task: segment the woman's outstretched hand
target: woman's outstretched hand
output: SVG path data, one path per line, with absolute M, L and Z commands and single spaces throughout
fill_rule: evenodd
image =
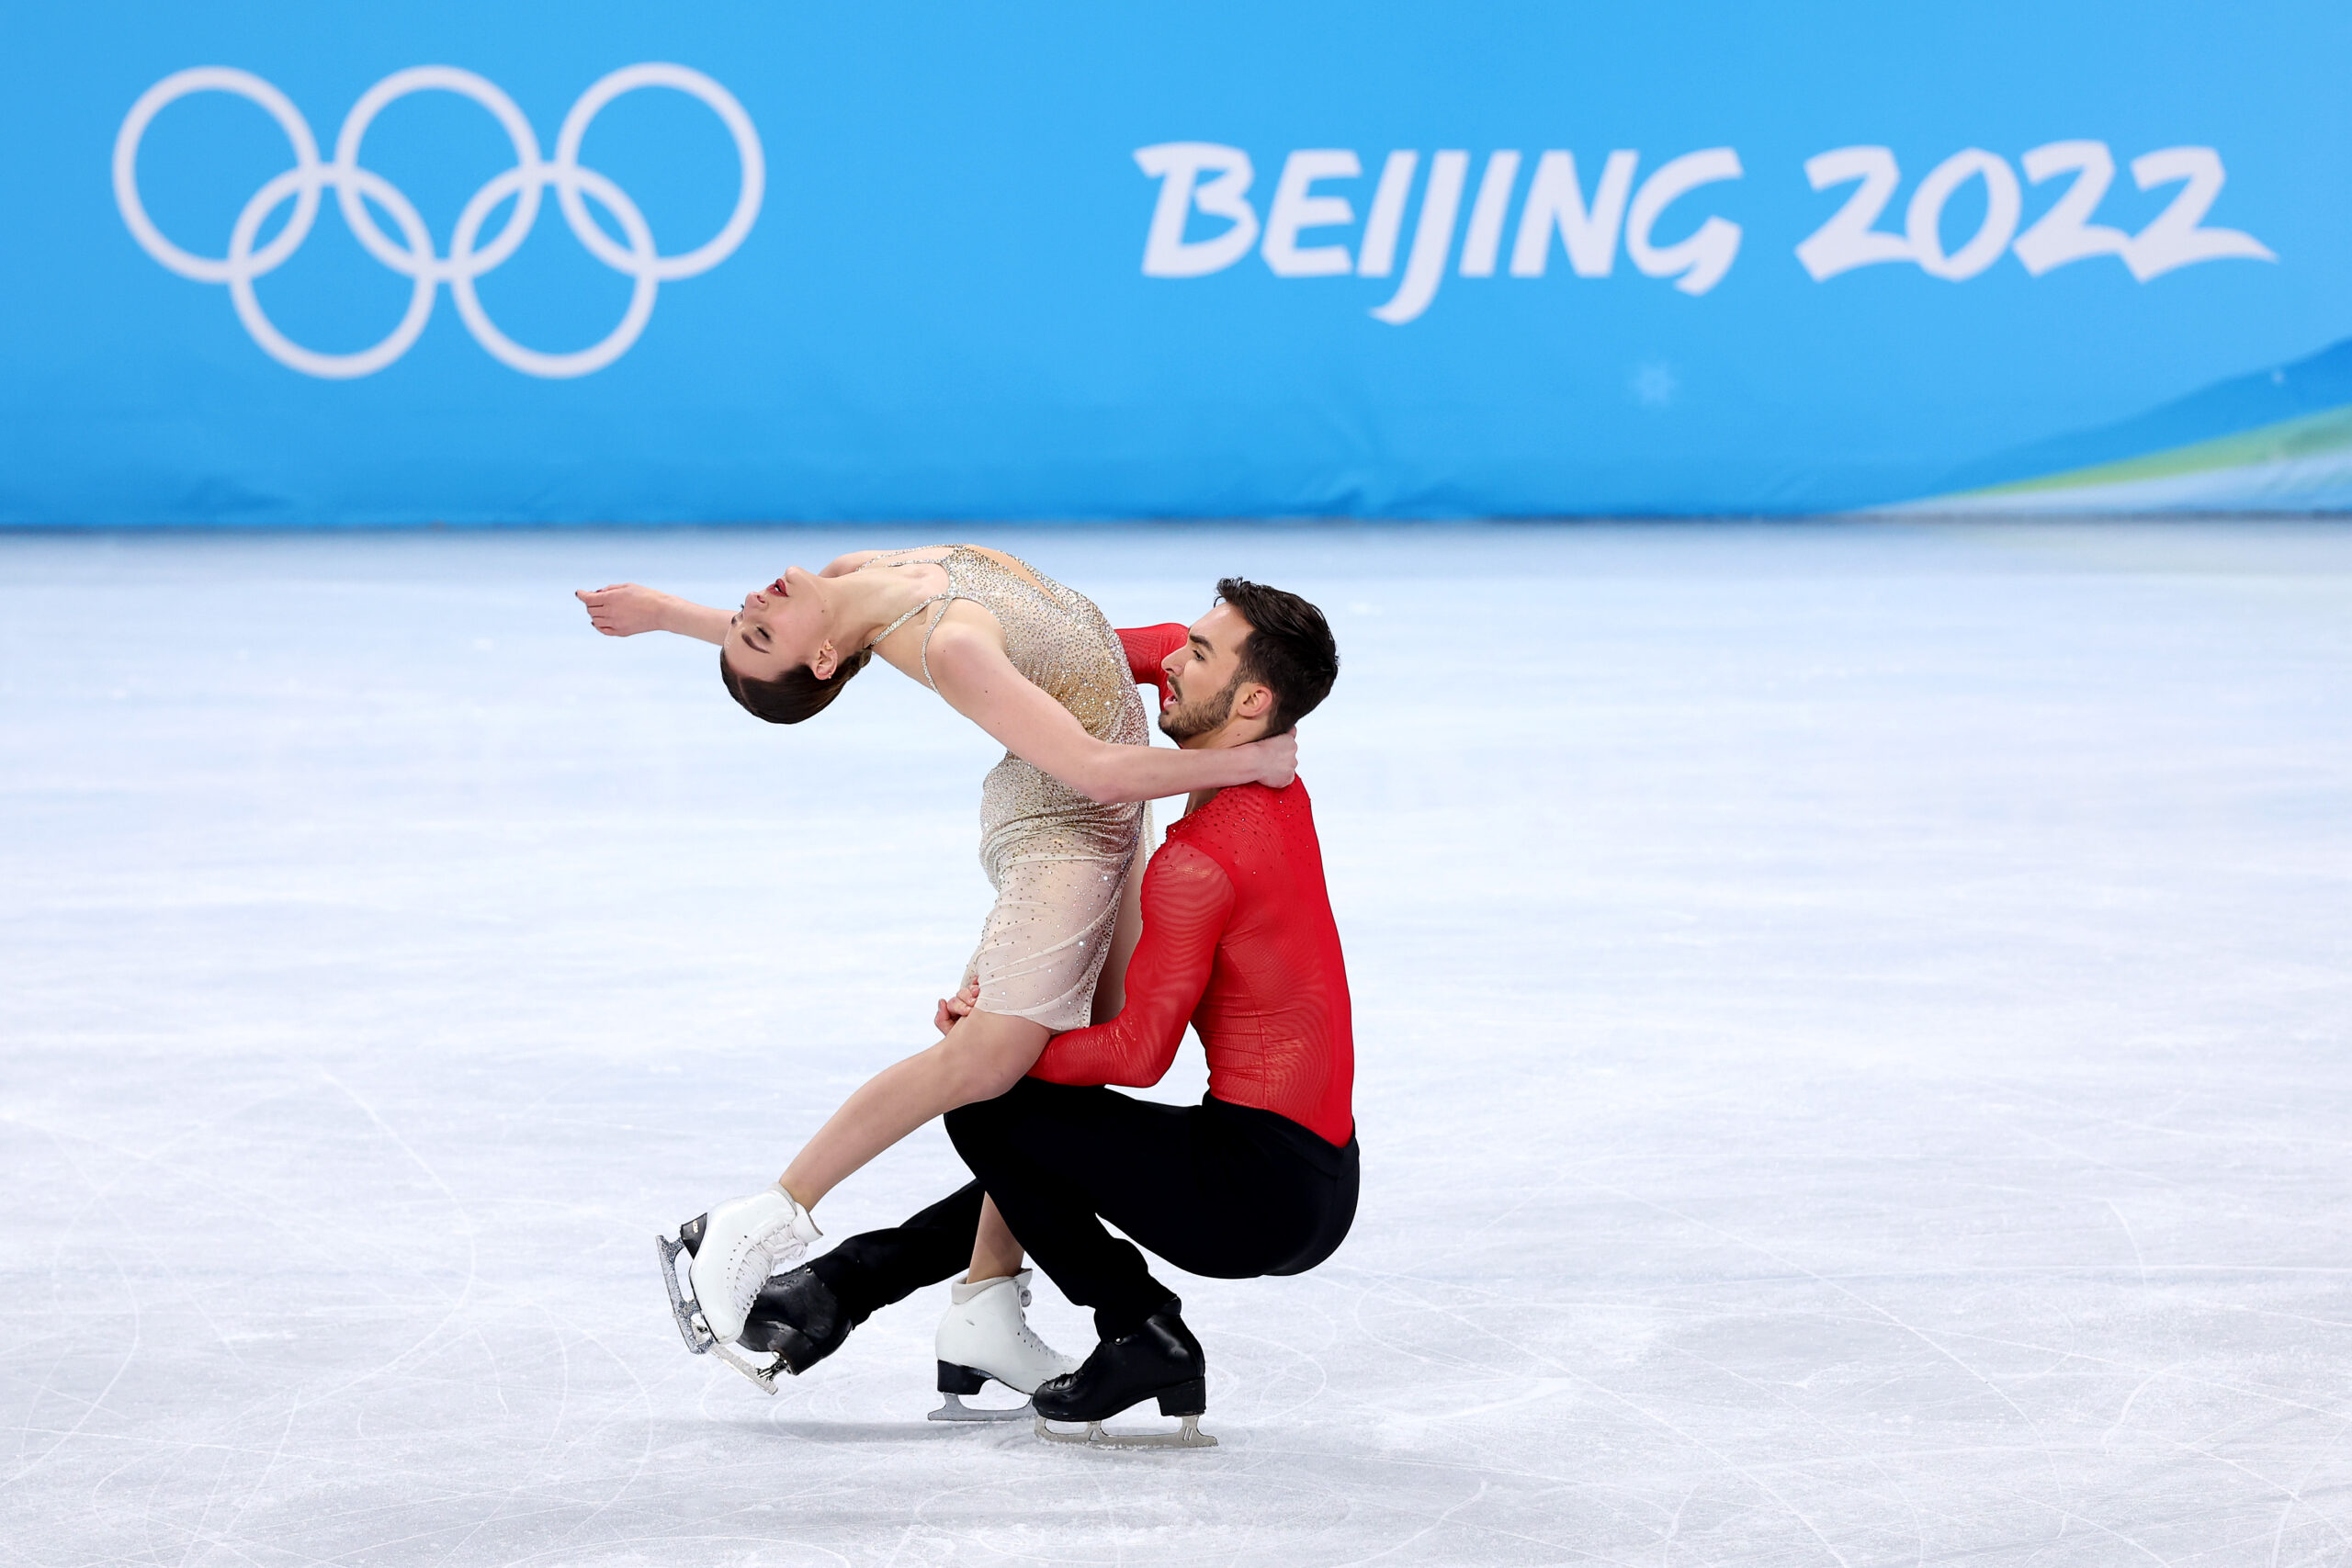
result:
M 1239 750 L 1251 754 L 1258 769 L 1253 781 L 1276 789 L 1286 787 L 1295 776 L 1297 746 L 1295 732 L 1292 731 L 1247 744 Z
M 575 592 L 587 610 L 593 626 L 605 636 L 627 637 L 651 630 L 669 629 L 667 612 L 674 603 L 672 595 L 633 583 L 623 583 L 592 591 L 582 590 Z

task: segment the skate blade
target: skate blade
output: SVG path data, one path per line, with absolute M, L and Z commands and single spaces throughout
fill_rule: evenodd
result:
M 1029 1419 L 1035 1416 L 1035 1404 L 1025 1400 L 1020 1405 L 1001 1408 L 967 1406 L 959 1396 L 952 1393 L 944 1393 L 942 1407 L 928 1413 L 927 1420 L 957 1423 L 999 1423 Z
M 677 1257 L 687 1250 L 683 1241 L 657 1235 L 655 1238 L 662 1274 L 675 1323 L 689 1352 L 698 1355 L 707 1353 L 717 1345 L 716 1339 L 701 1318 L 698 1305 L 690 1295 L 681 1291 L 674 1264 Z
M 774 1376 L 779 1363 L 772 1363 L 763 1369 L 738 1353 L 732 1347 L 714 1342 L 710 1351 L 724 1363 L 742 1375 L 771 1396 L 779 1392 Z
M 781 1355 L 763 1367 L 745 1359 L 733 1347 L 718 1341 L 701 1316 L 697 1302 L 680 1288 L 674 1259 L 687 1249 L 683 1239 L 675 1240 L 657 1235 L 655 1238 L 663 1281 L 669 1297 L 674 1321 L 690 1353 L 713 1355 L 772 1396 L 779 1391 L 773 1376 L 782 1362 Z
M 1068 1432 L 1055 1429 L 1042 1415 L 1035 1421 L 1035 1431 L 1039 1438 L 1057 1443 L 1122 1449 L 1205 1448 L 1217 1446 L 1217 1438 L 1199 1431 L 1197 1416 L 1183 1416 L 1175 1432 L 1130 1433 L 1107 1431 L 1101 1421 L 1088 1422 L 1082 1431 Z

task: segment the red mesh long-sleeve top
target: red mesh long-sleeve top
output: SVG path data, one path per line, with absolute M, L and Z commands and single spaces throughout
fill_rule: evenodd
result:
M 1352 1136 L 1352 1044 L 1350 995 L 1306 789 L 1296 780 L 1279 792 L 1259 784 L 1229 787 L 1172 826 L 1147 869 L 1141 889 L 1144 928 L 1126 975 L 1125 1009 L 1108 1022 L 1060 1034 L 1048 1043 L 1030 1076 L 1062 1084 L 1150 1086 L 1165 1076 L 1190 1022 L 1204 1043 L 1211 1095 L 1229 1103 L 1274 1111 L 1338 1146 Z M 1186 640 L 1186 628 L 1173 625 L 1120 633 L 1137 680 L 1166 687 L 1159 662 Z

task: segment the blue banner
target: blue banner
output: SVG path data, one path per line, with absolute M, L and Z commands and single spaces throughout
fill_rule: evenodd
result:
M 1392 515 L 2346 508 L 2352 495 L 2352 8 L 2340 4 L 1572 6 L 1555 4 L 630 6 L 627 5 L 19 5 L 7 24 L 17 85 L 0 107 L 0 523 L 52 525 L 1318 514 Z

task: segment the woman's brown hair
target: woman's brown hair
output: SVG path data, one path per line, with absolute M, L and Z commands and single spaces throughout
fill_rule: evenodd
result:
M 797 667 L 773 681 L 745 677 L 731 670 L 722 649 L 719 662 L 722 682 L 732 697 L 750 713 L 773 724 L 796 724 L 811 717 L 831 703 L 842 689 L 873 657 L 870 649 L 860 650 L 841 660 L 831 679 L 820 679 L 808 666 Z

